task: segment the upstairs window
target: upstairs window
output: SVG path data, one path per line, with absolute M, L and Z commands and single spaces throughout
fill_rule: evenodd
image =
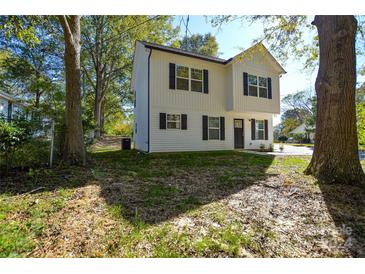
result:
M 184 66 L 176 65 L 176 81 L 177 89 L 180 90 L 185 90 L 189 91 L 189 68 Z
M 264 140 L 265 133 L 264 135 L 265 128 L 264 125 L 264 120 L 256 120 L 255 123 L 256 130 L 255 131 L 255 139 L 258 140 Z
M 252 96 L 256 96 L 256 98 L 258 93 L 257 90 L 257 76 L 251 75 L 248 76 L 249 91 L 249 95 Z
M 203 71 L 199 69 L 197 69 L 191 68 L 191 91 L 200 92 L 202 92 L 203 88 Z
M 257 76 L 253 75 L 248 75 L 248 78 L 249 94 L 251 96 L 263 98 L 268 98 L 268 78 L 264 77 Z
M 268 79 L 264 77 L 259 77 L 259 97 L 264 98 L 268 98 Z
M 167 129 L 180 129 L 180 114 L 167 114 L 166 121 L 167 125 Z
M 208 127 L 209 139 L 212 140 L 219 140 L 220 136 L 220 122 L 219 117 L 209 117 L 208 120 Z

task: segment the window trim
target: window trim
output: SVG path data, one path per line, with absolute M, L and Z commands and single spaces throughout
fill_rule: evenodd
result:
M 181 114 L 170 113 L 166 113 L 166 129 L 169 130 L 181 130 Z M 168 122 L 172 122 L 180 124 L 179 125 L 178 129 L 177 127 L 175 128 L 169 128 L 168 126 Z M 168 117 L 170 115 L 178 115 L 179 117 L 179 119 L 177 120 L 169 120 Z
M 247 82 L 248 80 L 248 96 L 260 98 L 269 99 L 268 79 L 270 77 L 263 77 L 265 76 L 250 74 L 248 72 Z M 251 95 L 250 92 L 250 86 L 258 88 L 257 89 L 257 96 Z M 260 88 L 262 88 L 266 89 L 266 97 L 261 97 L 260 94 Z M 257 84 L 255 85 L 251 84 L 249 78 L 250 80 L 250 76 L 252 76 L 256 77 L 256 80 Z M 266 79 L 266 87 L 260 85 L 260 78 L 262 78 Z
M 220 117 L 210 116 L 208 116 L 208 140 L 220 140 L 221 135 L 220 128 Z M 218 130 L 218 138 L 216 139 L 211 139 L 210 136 L 210 129 Z M 210 118 L 214 118 L 218 119 L 218 127 L 211 127 L 209 122 Z
M 265 140 L 265 120 L 255 120 L 255 140 Z M 258 125 L 259 123 L 257 122 L 262 122 L 262 129 L 259 129 Z M 260 137 L 259 139 L 259 133 L 257 132 L 262 131 L 263 134 L 261 139 Z

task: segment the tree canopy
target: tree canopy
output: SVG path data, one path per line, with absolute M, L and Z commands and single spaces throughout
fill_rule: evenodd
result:
M 208 33 L 203 35 L 201 34 L 195 34 L 183 38 L 180 43 L 180 48 L 193 52 L 211 56 L 218 56 L 218 44 L 215 37 L 210 33 Z

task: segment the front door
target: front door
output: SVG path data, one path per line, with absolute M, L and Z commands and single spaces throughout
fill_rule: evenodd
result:
M 237 148 L 244 148 L 244 130 L 243 126 L 244 124 L 243 119 L 234 119 L 234 147 Z

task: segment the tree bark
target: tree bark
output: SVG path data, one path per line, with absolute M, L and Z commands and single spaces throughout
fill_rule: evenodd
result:
M 356 76 L 355 35 L 357 26 L 357 22 L 354 16 L 315 16 L 314 24 L 318 30 L 320 55 L 319 69 L 315 85 L 317 100 L 316 132 L 313 156 L 309 165 L 305 171 L 306 174 L 310 174 L 327 183 L 357 183 L 364 180 L 364 174 L 359 160 L 356 124 L 355 98 Z
M 59 19 L 64 31 L 65 47 L 64 59 L 65 61 L 66 89 L 65 123 L 66 132 L 65 133 L 65 141 L 63 151 L 63 159 L 66 164 L 79 164 L 84 165 L 86 160 L 83 136 L 81 109 L 81 92 L 80 69 L 80 33 L 81 35 L 80 26 L 80 16 L 60 16 Z

